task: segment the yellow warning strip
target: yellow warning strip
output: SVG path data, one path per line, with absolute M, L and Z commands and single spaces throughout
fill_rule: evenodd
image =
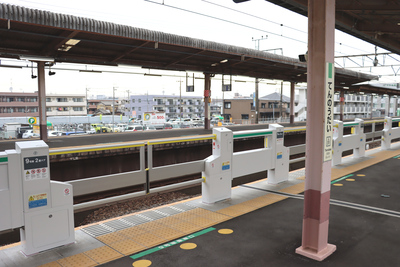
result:
M 216 134 L 211 134 L 213 135 L 207 135 L 203 137 L 195 138 L 179 138 L 163 139 L 159 140 L 161 141 L 153 140 L 151 140 L 146 144 L 150 145 L 167 144 L 172 143 L 185 142 L 194 141 L 207 140 L 211 140 L 209 139 L 215 140 L 216 138 Z
M 95 151 L 112 150 L 119 149 L 136 147 L 140 147 L 146 145 L 143 143 L 139 144 L 127 145 L 115 146 L 105 147 L 101 147 L 95 148 L 97 147 L 92 147 L 84 149 L 70 150 L 60 151 L 50 152 L 49 155 L 53 155 L 70 154 L 75 153 L 90 152 Z

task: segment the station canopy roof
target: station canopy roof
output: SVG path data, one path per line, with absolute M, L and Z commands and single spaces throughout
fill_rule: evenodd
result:
M 342 31 L 392 52 L 396 54 L 400 54 L 400 1 L 396 0 L 335 0 L 336 6 L 336 28 Z M 307 16 L 308 4 L 308 0 L 265 0 L 300 14 Z
M 86 18 L 56 13 L 6 4 L 0 4 L 0 57 L 7 58 L 88 64 L 95 64 L 116 66 L 121 65 L 129 65 L 152 69 L 187 71 L 197 71 L 206 73 L 236 75 L 258 78 L 273 79 L 295 82 L 306 82 L 307 65 L 296 59 L 282 56 L 256 50 L 149 30 Z M 377 79 L 377 77 L 336 67 L 335 72 L 335 88 L 348 87 L 357 83 Z M 280 1 L 284 2 L 298 2 L 296 1 Z

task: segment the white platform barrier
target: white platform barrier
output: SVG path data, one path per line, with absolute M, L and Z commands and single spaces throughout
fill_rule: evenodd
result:
M 342 160 L 342 152 L 353 149 L 353 157 L 356 158 L 363 157 L 365 154 L 365 150 L 366 136 L 363 131 L 364 131 L 364 121 L 361 119 L 355 119 L 355 122 L 349 122 L 343 123 L 342 121 L 334 120 L 333 127 L 334 125 L 333 138 L 333 149 L 332 166 L 336 165 L 341 164 Z M 347 135 L 343 135 L 343 127 L 354 127 L 354 133 Z
M 0 224 L 0 231 L 12 229 L 20 228 L 20 232 L 22 247 L 22 252 L 26 255 L 31 255 L 49 249 L 75 242 L 72 186 L 69 184 L 50 180 L 49 151 L 47 144 L 40 140 L 36 141 L 15 142 L 16 149 L 0 152 L 0 211 L 1 215 Z
M 205 181 L 202 186 L 202 201 L 206 203 L 214 203 L 231 197 L 232 179 L 250 174 L 268 170 L 268 183 L 275 184 L 288 180 L 289 168 L 289 148 L 284 146 L 284 127 L 277 124 L 270 124 L 268 129 L 262 130 L 233 132 L 225 128 L 217 128 L 213 129 L 213 133 L 217 136 L 213 144 L 213 155 L 209 157 L 205 160 L 205 170 L 203 174 Z M 257 136 L 264 136 L 265 140 L 265 147 L 260 149 L 255 149 L 233 153 L 233 139 L 254 137 Z
M 390 149 L 391 143 L 393 139 L 400 138 L 400 127 L 394 127 L 393 129 L 392 124 L 394 122 L 400 122 L 400 118 L 397 118 L 393 119 L 390 117 L 385 117 L 385 121 L 384 125 L 383 134 L 381 141 L 381 148 L 384 150 L 386 150 Z

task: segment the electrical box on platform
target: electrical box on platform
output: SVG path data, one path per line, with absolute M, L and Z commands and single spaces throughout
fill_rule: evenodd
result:
M 0 153 L 0 200 L 7 205 L 0 205 L 0 212 L 5 215 L 5 220 L 1 220 L 0 227 L 0 231 L 11 229 L 20 228 L 22 251 L 27 255 L 31 255 L 49 249 L 71 243 L 75 241 L 72 185 L 66 183 L 51 181 L 50 176 L 49 148 L 45 142 L 40 140 L 38 141 L 16 142 L 16 150 L 10 150 Z

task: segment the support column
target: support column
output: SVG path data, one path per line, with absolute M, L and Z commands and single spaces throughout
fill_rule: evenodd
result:
M 370 116 L 371 121 L 373 117 L 373 102 L 374 96 L 375 95 L 371 94 L 371 108 L 370 113 L 371 111 Z
M 328 239 L 329 215 L 330 188 L 331 172 L 333 120 L 334 68 L 334 40 L 335 18 L 335 0 L 308 0 L 308 74 L 307 81 L 308 85 L 307 96 L 306 171 L 302 240 L 302 246 L 296 249 L 297 253 L 315 260 L 322 261 L 336 250 L 336 246 L 327 243 Z
M 397 96 L 393 97 L 395 98 L 394 107 L 393 117 L 397 117 L 398 115 L 397 116 L 398 102 L 398 97 Z
M 204 124 L 205 129 L 210 129 L 210 108 L 209 110 L 211 99 L 211 74 L 207 73 L 204 73 L 205 77 L 204 99 L 204 118 L 205 116 Z M 221 104 L 224 105 L 224 103 Z
M 255 124 L 258 124 L 259 122 L 259 115 L 260 117 L 259 112 L 259 80 L 257 77 L 255 80 L 255 111 L 256 115 L 255 120 Z
M 343 121 L 344 117 L 344 113 L 345 97 L 344 92 L 342 89 L 340 92 L 340 121 Z
M 385 116 L 390 117 L 390 103 L 391 99 L 390 95 L 387 96 L 386 107 L 386 112 Z
M 47 126 L 46 109 L 46 102 L 45 81 L 45 73 L 44 68 L 46 63 L 42 61 L 38 61 L 40 62 L 37 62 L 38 84 L 38 96 L 39 110 L 40 132 L 40 139 L 47 143 L 48 140 Z
M 294 108 L 295 92 L 295 82 L 291 82 L 290 85 L 290 124 L 293 124 L 294 122 L 295 113 L 294 112 Z

